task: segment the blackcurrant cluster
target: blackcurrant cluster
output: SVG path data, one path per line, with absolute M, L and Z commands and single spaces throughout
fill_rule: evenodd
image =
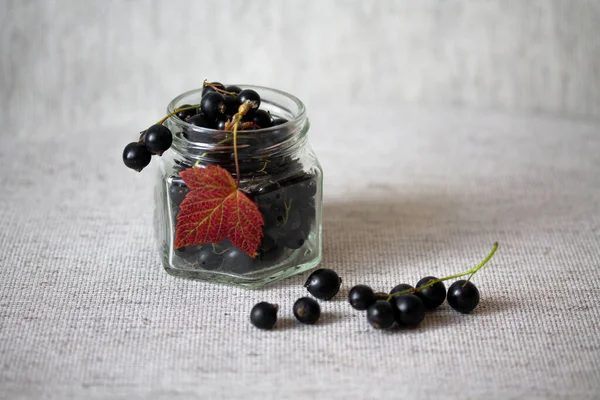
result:
M 339 291 L 342 281 L 336 272 L 330 269 L 318 269 L 311 274 L 304 285 L 310 293 L 315 297 L 322 300 L 328 300 L 334 297 Z M 278 305 L 266 302 L 260 302 L 253 307 L 250 314 L 250 321 L 256 327 L 262 329 L 269 329 L 273 328 L 277 321 Z M 302 323 L 311 325 L 317 322 L 321 314 L 320 306 L 317 301 L 309 297 L 302 297 L 295 302 L 293 308 L 293 313 L 297 320 Z
M 264 268 L 282 261 L 289 257 L 291 251 L 301 248 L 305 243 L 314 227 L 316 215 L 315 198 L 317 191 L 317 182 L 315 176 L 304 172 L 299 172 L 291 177 L 266 186 L 260 186 L 247 192 L 249 196 L 258 206 L 264 220 L 263 231 L 264 235 L 262 241 L 254 258 L 234 247 L 229 240 L 214 244 L 209 244 L 185 247 L 175 250 L 176 255 L 186 260 L 193 268 L 211 271 L 220 271 L 238 274 L 244 274 Z M 173 177 L 169 186 L 169 193 L 174 225 L 182 202 L 189 190 L 181 178 Z
M 362 311 L 366 310 L 367 320 L 371 326 L 377 329 L 386 329 L 396 325 L 400 327 L 416 326 L 424 320 L 426 311 L 433 310 L 441 305 L 446 300 L 453 309 L 462 313 L 469 313 L 477 307 L 480 297 L 477 287 L 469 279 L 488 262 L 498 248 L 498 243 L 495 243 L 493 249 L 481 263 L 473 268 L 464 272 L 438 279 L 432 276 L 427 276 L 418 281 L 414 287 L 409 284 L 403 283 L 396 286 L 389 292 L 376 292 L 369 286 L 362 284 L 353 286 L 348 294 L 348 301 L 353 308 Z M 304 285 L 311 294 L 318 299 L 329 300 L 337 294 L 340 288 L 342 281 L 338 274 L 330 269 L 320 269 L 313 272 Z M 251 323 L 259 328 L 268 329 L 273 327 L 277 319 L 277 307 L 267 303 L 259 303 L 253 309 L 251 315 Z M 462 279 L 454 282 L 447 291 L 443 281 L 468 276 L 467 280 Z M 304 311 L 309 314 L 317 312 L 312 307 L 310 311 Z M 296 315 L 296 305 L 293 311 Z
M 269 112 L 260 109 L 261 99 L 256 91 L 249 89 L 242 89 L 236 86 L 225 86 L 218 82 L 209 83 L 205 82 L 200 103 L 196 105 L 185 104 L 181 106 L 162 120 L 141 133 L 139 141 L 130 143 L 125 148 L 123 152 L 123 161 L 126 166 L 139 172 L 150 163 L 152 155 L 160 155 L 171 147 L 173 136 L 171 131 L 163 125 L 164 121 L 170 117 L 174 116 L 194 126 L 221 131 L 232 131 L 234 127 L 233 116 L 240 111 L 240 107 L 244 104 L 251 104 L 249 110 L 245 111 L 238 126 L 238 130 L 256 130 L 281 125 L 289 121 L 282 118 L 273 118 Z M 265 165 L 262 161 L 251 165 L 241 165 L 254 171 L 263 169 Z M 220 163 L 230 161 L 234 154 L 226 154 L 227 160 L 218 159 L 214 161 Z
M 266 111 L 260 109 L 261 99 L 258 93 L 251 89 L 242 89 L 236 86 L 226 86 L 219 82 L 205 83 L 198 109 L 187 103 L 178 108 L 183 110 L 177 113 L 177 117 L 195 126 L 224 131 L 231 131 L 233 127 L 233 115 L 237 113 L 240 106 L 247 101 L 251 101 L 252 107 L 243 117 L 238 129 L 245 130 L 261 129 L 283 124 L 288 121 L 281 118 L 274 118 Z
M 367 311 L 367 320 L 375 329 L 384 329 L 392 327 L 396 323 L 399 327 L 410 326 L 415 326 L 422 322 L 425 317 L 425 311 L 437 308 L 447 299 L 450 306 L 459 312 L 467 313 L 473 310 L 479 303 L 479 291 L 473 283 L 467 280 L 461 280 L 454 282 L 447 291 L 443 281 L 433 276 L 427 276 L 418 281 L 415 287 L 405 283 L 396 286 L 388 293 L 375 293 L 371 287 L 362 284 L 354 286 L 348 294 L 348 301 L 354 309 Z
M 152 155 L 160 155 L 170 148 L 173 139 L 171 131 L 165 126 L 161 124 L 156 124 L 141 133 L 139 141 L 129 143 L 125 148 L 123 152 L 123 161 L 126 166 L 139 172 L 150 163 Z

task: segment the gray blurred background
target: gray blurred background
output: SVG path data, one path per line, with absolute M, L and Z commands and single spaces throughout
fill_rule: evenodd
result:
M 307 103 L 310 115 L 343 110 L 346 105 L 400 104 L 444 106 L 526 113 L 541 113 L 570 118 L 600 119 L 600 1 L 526 1 L 296 1 L 140 1 L 4 0 L 0 2 L 1 27 L 0 96 L 2 103 L 2 135 L 63 135 L 70 138 L 74 129 L 89 131 L 104 127 L 145 125 L 162 114 L 168 101 L 182 91 L 200 86 L 204 79 L 272 86 L 294 93 Z

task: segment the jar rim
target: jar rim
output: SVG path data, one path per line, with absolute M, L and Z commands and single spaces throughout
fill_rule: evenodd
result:
M 306 116 L 306 109 L 302 101 L 297 97 L 287 92 L 269 87 L 264 86 L 241 84 L 231 84 L 230 86 L 237 86 L 243 89 L 249 89 L 257 91 L 260 96 L 260 91 L 269 91 L 284 97 L 290 100 L 296 105 L 298 109 L 296 113 L 291 113 L 295 116 L 283 124 L 271 127 L 251 130 L 252 132 L 267 133 L 271 131 L 274 132 L 294 125 L 302 121 Z M 192 130 L 198 133 L 213 134 L 223 132 L 222 130 L 200 127 L 194 125 L 182 120 L 174 115 L 167 119 L 176 125 L 189 130 Z M 167 107 L 167 114 L 171 114 L 175 111 L 177 103 L 186 97 L 200 92 L 205 88 L 197 88 L 185 92 L 179 95 L 170 101 Z

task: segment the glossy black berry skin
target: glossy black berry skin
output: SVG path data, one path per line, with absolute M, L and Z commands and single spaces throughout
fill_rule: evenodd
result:
M 202 93 L 202 97 L 208 93 L 213 92 L 215 92 L 215 88 L 214 90 L 213 87 L 206 86 L 205 88 L 204 86 Z M 220 89 L 224 90 L 225 88 L 225 87 L 222 83 L 218 82 L 211 82 L 211 84 Z
M 391 303 L 385 300 L 378 300 L 370 306 L 367 310 L 367 319 L 371 326 L 376 329 L 385 329 L 389 328 L 393 325 L 394 321 L 394 314 L 393 309 Z
M 123 154 L 123 161 L 126 166 L 139 172 L 149 164 L 151 160 L 152 155 L 150 151 L 148 150 L 144 144 L 136 142 L 132 142 L 127 145 L 124 149 Z
M 480 297 L 478 289 L 472 282 L 464 280 L 460 280 L 455 282 L 449 287 L 447 295 L 448 304 L 454 309 L 462 313 L 468 313 L 475 309 L 479 302 Z
M 251 324 L 260 329 L 271 329 L 276 324 L 277 320 L 277 316 L 278 306 L 267 302 L 260 302 L 255 305 L 252 309 L 250 315 Z
M 390 302 L 394 311 L 394 318 L 399 325 L 405 325 L 409 326 L 418 324 L 425 318 L 425 307 L 420 298 L 414 295 L 404 294 L 400 295 L 394 296 Z
M 237 86 L 233 85 L 232 85 L 225 87 L 225 89 L 228 92 L 232 92 L 238 94 L 243 90 Z
M 390 294 L 401 292 L 407 290 L 414 289 L 413 286 L 403 283 L 394 287 L 390 292 Z
M 225 113 L 231 115 L 236 114 L 239 110 L 239 104 L 237 98 L 234 97 L 230 95 L 224 95 L 225 103 Z
M 338 292 L 341 285 L 341 279 L 336 272 L 330 269 L 318 269 L 309 276 L 304 286 L 306 287 L 310 294 L 319 299 L 324 300 L 328 300 L 334 297 Z
M 209 92 L 203 96 L 200 102 L 200 107 L 204 115 L 210 120 L 214 120 L 220 115 L 225 113 L 226 109 L 225 98 L 223 95 L 216 92 Z
M 211 123 L 204 115 L 200 114 L 196 114 L 196 115 L 190 117 L 186 122 L 195 126 L 206 128 L 210 128 L 211 127 Z
M 238 95 L 238 102 L 240 105 L 244 103 L 248 100 L 250 100 L 254 102 L 252 109 L 257 110 L 260 106 L 261 100 L 259 94 L 255 91 L 251 89 L 246 89 L 241 91 Z
M 281 118 L 275 118 L 272 123 L 272 126 L 276 126 L 281 125 L 288 122 L 288 120 Z
M 229 120 L 230 122 L 232 118 L 230 115 L 219 115 L 216 119 L 215 123 L 214 128 L 220 130 L 225 130 L 226 124 Z
M 187 109 L 189 110 L 185 110 L 177 112 L 176 116 L 182 120 L 185 121 L 190 117 L 196 114 L 197 113 L 197 109 Z M 177 108 L 180 109 L 190 107 L 192 106 L 188 104 L 184 104 Z
M 160 124 L 156 124 L 149 127 L 144 136 L 144 143 L 150 152 L 154 154 L 161 154 L 165 151 L 169 149 L 172 143 L 173 138 L 170 130 L 165 126 Z
M 445 286 L 443 282 L 439 282 L 416 293 L 416 294 L 422 301 L 426 308 L 426 309 L 430 310 L 434 309 L 443 303 L 446 297 L 446 290 Z M 419 288 L 425 285 L 432 280 L 436 280 L 438 278 L 431 276 L 427 276 L 418 281 L 415 288 Z
M 348 296 L 348 300 L 350 304 L 354 309 L 359 310 L 365 310 L 369 308 L 376 300 L 374 292 L 372 288 L 366 285 L 360 284 L 353 287 L 349 292 Z
M 261 128 L 267 128 L 272 126 L 272 122 L 271 117 L 268 112 L 267 112 L 263 110 L 256 110 L 252 115 L 252 122 L 256 125 Z
M 296 319 L 302 323 L 311 325 L 317 322 L 320 316 L 321 312 L 320 307 L 317 301 L 308 297 L 304 297 L 299 299 L 294 303 L 293 308 L 293 312 Z

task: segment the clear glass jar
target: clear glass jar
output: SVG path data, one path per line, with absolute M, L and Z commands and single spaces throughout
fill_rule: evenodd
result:
M 239 189 L 246 193 L 257 204 L 265 222 L 263 229 L 264 237 L 254 259 L 233 245 L 229 240 L 219 243 L 206 244 L 175 249 L 174 244 L 179 205 L 189 190 L 178 173 L 195 165 L 220 165 L 236 176 L 233 152 L 233 133 L 194 126 L 176 117 L 169 118 L 164 124 L 173 132 L 173 145 L 160 157 L 155 194 L 155 229 L 164 268 L 172 275 L 208 281 L 252 287 L 257 287 L 313 268 L 320 263 L 322 256 L 322 220 L 321 216 L 322 194 L 322 169 L 307 140 L 309 125 L 304 106 L 300 100 L 285 92 L 263 87 L 236 85 L 244 89 L 254 89 L 261 97 L 261 107 L 273 116 L 288 119 L 287 123 L 270 128 L 238 132 L 238 148 L 241 179 Z M 168 106 L 168 114 L 185 104 L 196 104 L 200 103 L 202 88 L 179 95 Z

